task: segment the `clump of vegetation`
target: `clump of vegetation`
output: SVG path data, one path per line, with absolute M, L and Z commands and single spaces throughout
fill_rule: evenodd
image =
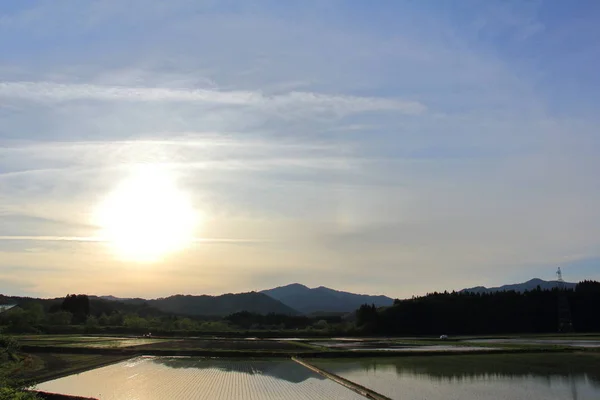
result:
M 13 338 L 0 334 L 0 400 L 36 400 L 40 398 L 34 393 L 23 390 L 18 380 L 13 378 L 15 371 L 22 367 L 23 361 L 18 353 L 19 345 Z

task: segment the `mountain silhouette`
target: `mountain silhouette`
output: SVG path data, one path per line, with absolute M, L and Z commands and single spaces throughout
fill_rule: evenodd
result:
M 332 289 L 322 286 L 315 288 L 310 288 L 304 285 L 297 283 L 260 291 L 273 298 L 294 309 L 306 314 L 321 312 L 352 312 L 359 308 L 362 304 L 374 304 L 378 307 L 385 306 L 389 306 L 393 304 L 393 299 L 382 295 L 374 295 L 356 294 Z
M 188 315 L 219 316 L 224 316 L 238 312 L 245 311 L 262 314 L 266 314 L 273 313 L 278 314 L 295 315 L 299 312 L 293 309 L 279 301 L 262 293 L 254 292 L 247 293 L 225 294 L 219 296 L 199 295 L 201 296 L 183 295 L 176 295 L 147 301 L 148 304 L 164 312 Z
M 487 293 L 502 291 L 512 291 L 521 292 L 535 290 L 539 285 L 542 290 L 549 290 L 559 286 L 559 281 L 547 281 L 537 278 L 535 278 L 525 282 L 516 284 L 509 284 L 497 287 L 488 288 L 481 286 L 463 289 L 459 292 Z M 568 289 L 574 289 L 577 283 L 564 282 L 564 287 Z

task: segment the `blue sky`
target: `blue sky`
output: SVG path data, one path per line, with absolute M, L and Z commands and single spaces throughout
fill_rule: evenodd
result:
M 560 265 L 567 280 L 600 279 L 600 187 L 598 178 L 600 79 L 596 71 L 600 58 L 600 4 L 595 1 L 312 1 L 294 2 L 268 1 L 3 1 L 0 8 L 0 293 L 56 296 L 72 292 L 156 297 L 176 293 L 217 293 L 260 289 L 293 282 L 401 297 L 432 291 L 522 281 L 535 277 L 549 279 Z M 202 219 L 193 235 L 199 240 L 150 264 L 116 258 L 107 243 L 96 241 L 99 227 L 94 212 L 141 164 L 167 171 Z

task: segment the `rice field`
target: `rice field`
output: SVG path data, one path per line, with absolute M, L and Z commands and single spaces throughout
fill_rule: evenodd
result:
M 136 349 L 143 350 L 167 349 L 168 350 L 226 350 L 249 351 L 255 350 L 276 351 L 302 351 L 307 349 L 289 341 L 259 340 L 237 339 L 182 339 L 150 344 L 137 347 Z
M 52 346 L 78 348 L 123 348 L 135 346 L 148 345 L 156 344 L 170 341 L 173 339 L 154 339 L 148 338 L 126 337 L 90 336 L 45 335 L 30 335 L 19 337 L 19 340 L 22 345 L 44 347 Z
M 588 348 L 600 348 L 600 340 L 587 340 L 565 339 L 530 338 L 486 338 L 482 339 L 470 339 L 465 342 L 469 343 L 486 344 L 510 344 L 529 345 L 564 346 Z
M 600 398 L 600 355 L 595 338 L 578 339 L 536 338 L 462 338 L 451 341 L 410 338 L 341 338 L 293 340 L 246 338 L 155 338 L 52 335 L 32 335 L 20 337 L 22 344 L 37 347 L 40 354 L 32 359 L 41 360 L 39 376 L 55 377 L 114 361 L 118 363 L 42 383 L 36 388 L 43 391 L 107 399 L 285 399 L 344 399 L 365 398 L 335 381 L 336 377 L 327 378 L 287 358 L 274 358 L 302 354 L 318 357 L 307 361 L 317 367 L 392 399 L 420 400 L 455 399 L 467 400 L 516 399 L 569 399 L 588 400 Z M 186 357 L 139 357 L 120 362 L 125 357 L 141 354 L 178 354 Z M 527 354 L 500 354 L 504 350 L 531 348 L 538 352 Z M 209 354 L 227 358 L 188 357 L 193 354 L 203 354 L 205 349 Z M 574 346 L 561 354 L 555 352 L 557 346 Z M 78 355 L 81 348 L 92 349 L 90 355 Z M 61 353 L 51 355 L 53 346 Z M 574 351 L 579 346 L 591 348 Z M 271 358 L 253 358 L 259 355 Z
M 136 346 L 153 345 L 161 343 L 170 342 L 171 340 L 160 339 L 138 338 L 129 338 L 125 339 L 104 340 L 98 341 L 90 341 L 70 343 L 63 346 L 76 348 L 80 347 L 93 348 L 126 348 Z
M 431 357 L 427 356 L 344 360 L 312 360 L 314 365 L 393 399 L 422 400 L 492 400 L 497 399 L 556 400 L 561 399 L 596 400 L 600 398 L 600 356 L 596 354 L 550 354 L 516 355 L 504 354 L 502 355 L 474 355 Z
M 469 345 L 465 343 L 455 344 L 433 344 L 425 342 L 423 343 L 416 342 L 416 343 L 405 344 L 400 342 L 387 340 L 362 340 L 338 339 L 337 340 L 319 341 L 309 342 L 310 345 L 332 349 L 354 351 L 371 351 L 394 352 L 474 352 L 481 351 L 502 350 L 502 347 L 490 347 Z
M 265 400 L 272 399 L 297 400 L 306 399 L 365 399 L 362 396 L 290 360 L 245 360 L 195 358 L 155 357 L 139 357 L 131 360 L 36 385 L 36 389 L 49 392 L 81 396 L 96 397 L 105 400 L 204 399 L 218 400 L 223 399 Z

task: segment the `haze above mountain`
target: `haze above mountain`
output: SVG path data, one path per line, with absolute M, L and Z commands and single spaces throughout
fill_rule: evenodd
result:
M 535 290 L 539 285 L 542 290 L 549 290 L 559 286 L 559 281 L 547 281 L 537 278 L 521 283 L 503 285 L 503 286 L 487 288 L 483 286 L 468 288 L 461 290 L 461 292 L 486 293 L 489 293 L 501 291 L 513 291 L 521 292 Z M 565 288 L 570 289 L 574 289 L 577 283 L 565 282 L 564 283 Z

